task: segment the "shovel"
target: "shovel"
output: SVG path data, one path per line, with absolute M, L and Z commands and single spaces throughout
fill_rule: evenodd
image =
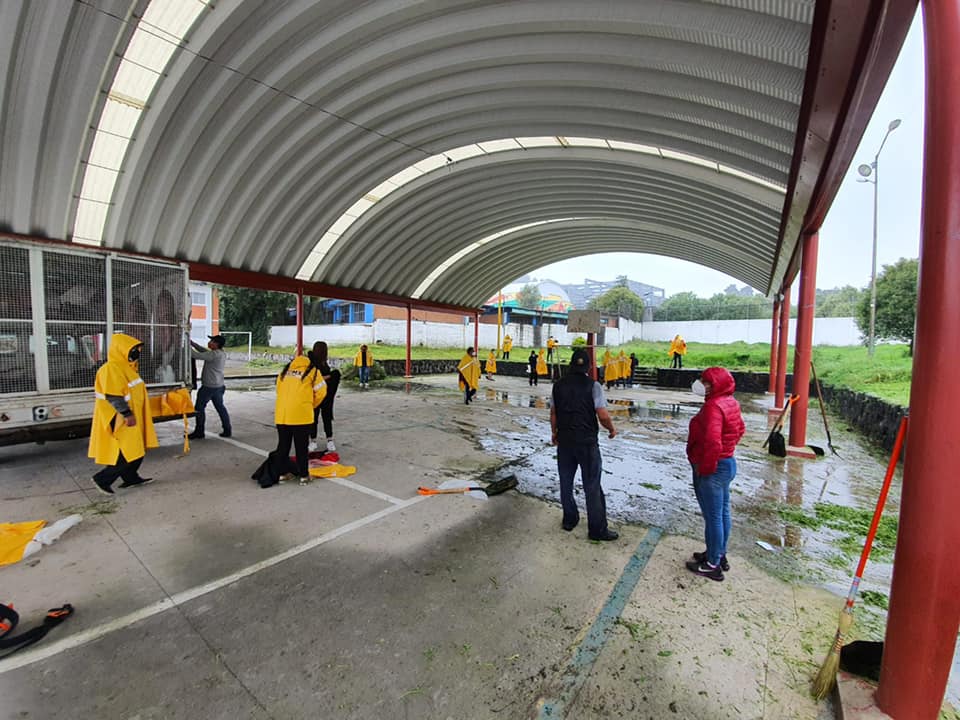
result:
M 790 396 L 789 400 L 785 404 L 773 426 L 770 433 L 761 448 L 769 447 L 768 452 L 779 457 L 786 457 L 786 443 L 781 431 L 784 419 L 791 406 L 799 398 L 795 394 Z
M 814 364 L 811 359 L 811 369 L 818 397 L 820 407 L 827 437 L 829 449 L 836 455 L 840 457 L 836 449 L 832 443 L 832 440 L 828 425 L 824 401 L 822 395 L 821 387 L 816 373 Z
M 450 480 L 440 484 L 437 488 L 418 487 L 418 494 L 423 495 L 454 494 L 463 494 L 481 500 L 485 500 L 490 496 L 500 494 L 516 487 L 518 483 L 515 475 L 511 475 L 499 480 L 495 481 L 485 486 L 471 485 L 466 485 L 460 480 Z

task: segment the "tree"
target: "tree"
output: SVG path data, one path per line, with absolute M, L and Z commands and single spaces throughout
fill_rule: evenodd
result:
M 884 265 L 876 280 L 876 298 L 875 335 L 876 339 L 896 340 L 910 343 L 911 353 L 915 327 L 919 260 L 902 258 L 893 265 Z M 871 297 L 869 289 L 863 292 L 856 309 L 855 321 L 866 343 L 868 339 Z
M 641 321 L 644 307 L 643 300 L 633 292 L 626 287 L 618 285 L 600 296 L 590 300 L 587 307 L 591 310 L 598 310 L 605 313 L 622 317 L 635 321 Z
M 542 297 L 538 286 L 534 284 L 525 284 L 517 294 L 517 301 L 520 307 L 533 310 L 539 310 L 541 305 Z
M 220 318 L 220 325 L 231 330 L 252 332 L 252 340 L 254 344 L 265 345 L 269 342 L 269 326 L 284 323 L 291 302 L 296 302 L 293 295 L 286 293 L 254 290 L 229 286 L 219 286 Z
M 855 317 L 857 306 L 864 291 L 849 285 L 843 287 L 824 290 L 816 289 L 816 317 Z

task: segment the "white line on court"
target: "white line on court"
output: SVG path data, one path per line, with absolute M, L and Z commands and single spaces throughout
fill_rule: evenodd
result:
M 11 657 L 0 661 L 0 675 L 96 640 L 114 631 L 119 630 L 214 591 L 303 553 L 423 500 L 426 496 L 417 496 L 351 522 L 313 539 L 226 576 L 197 587 L 183 591 L 133 612 L 110 621 L 32 650 L 25 650 Z

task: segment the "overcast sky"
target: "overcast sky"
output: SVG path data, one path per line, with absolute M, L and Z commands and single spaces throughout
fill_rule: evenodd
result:
M 817 287 L 824 289 L 844 286 L 867 287 L 870 281 L 873 223 L 873 185 L 858 181 L 857 165 L 872 162 L 891 120 L 899 118 L 903 123 L 890 134 L 879 158 L 878 271 L 903 257 L 916 258 L 919 252 L 920 204 L 923 124 L 923 58 L 921 18 L 918 12 L 900 55 L 865 133 L 858 151 L 821 229 Z M 565 283 L 580 283 L 586 278 L 609 281 L 625 273 L 630 279 L 665 288 L 667 296 L 688 290 L 705 297 L 721 292 L 731 283 L 743 286 L 741 282 L 721 273 L 683 261 L 652 255 L 613 253 L 582 257 L 553 264 L 529 273 L 533 277 Z

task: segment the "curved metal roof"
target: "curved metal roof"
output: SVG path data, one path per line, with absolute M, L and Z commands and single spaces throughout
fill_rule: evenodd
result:
M 157 0 L 40 3 L 12 0 L 0 4 L 0 51 L 9 69 L 1 78 L 0 231 L 87 243 L 259 273 L 359 292 L 471 307 L 520 274 L 558 260 L 603 251 L 631 251 L 674 256 L 723 271 L 765 292 L 775 292 L 786 274 L 810 210 L 827 206 L 836 186 L 824 181 L 827 169 L 848 160 L 908 27 L 910 2 L 890 0 L 859 11 L 806 0 L 736 0 L 696 3 L 685 0 L 547 0 L 412 2 L 223 0 L 215 5 Z M 458 147 L 529 137 L 558 138 L 558 143 L 459 157 Z M 656 155 L 626 151 L 628 144 L 656 149 Z M 592 139 L 593 148 L 562 141 L 566 137 Z

